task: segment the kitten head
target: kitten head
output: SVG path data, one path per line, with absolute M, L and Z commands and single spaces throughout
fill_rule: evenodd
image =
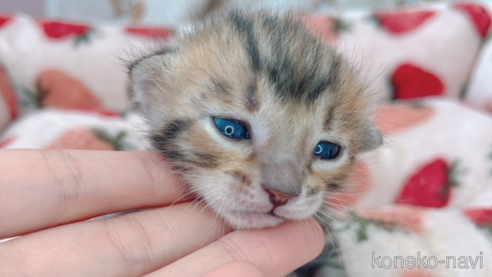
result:
M 163 153 L 195 193 L 199 196 L 219 215 L 235 228 L 259 228 L 274 226 L 287 220 L 307 218 L 313 215 L 322 205 L 325 194 L 342 187 L 357 153 L 374 149 L 382 143 L 379 133 L 369 121 L 366 110 L 368 101 L 355 73 L 350 67 L 332 48 L 310 34 L 295 17 L 264 12 L 250 13 L 234 11 L 224 15 L 218 15 L 198 26 L 178 40 L 177 46 L 171 46 L 137 61 L 130 66 L 135 100 L 151 126 L 151 139 L 155 148 Z

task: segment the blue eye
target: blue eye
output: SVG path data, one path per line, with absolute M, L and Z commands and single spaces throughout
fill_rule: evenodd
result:
M 317 144 L 314 150 L 314 155 L 315 155 L 322 159 L 334 159 L 338 157 L 341 151 L 341 147 L 338 145 L 334 143 L 326 141 L 322 141 Z
M 248 130 L 243 124 L 236 120 L 232 119 L 227 119 L 214 117 L 213 119 L 216 126 L 221 133 L 227 137 L 240 140 L 247 139 L 251 138 Z

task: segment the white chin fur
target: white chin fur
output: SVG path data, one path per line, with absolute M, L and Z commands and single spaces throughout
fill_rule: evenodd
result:
M 259 229 L 271 227 L 274 227 L 286 221 L 285 219 L 261 213 L 247 212 L 233 212 L 223 211 L 222 213 L 218 213 L 230 226 L 237 230 L 248 229 Z

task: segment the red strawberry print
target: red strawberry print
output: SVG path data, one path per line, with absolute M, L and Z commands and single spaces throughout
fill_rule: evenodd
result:
M 410 105 L 403 105 L 389 104 L 381 106 L 373 115 L 373 121 L 378 129 L 384 134 L 389 134 L 405 130 L 428 120 L 434 115 L 435 111 L 432 107 L 429 107 L 413 103 Z
M 311 16 L 306 16 L 302 18 L 303 21 L 307 28 L 315 35 L 319 36 L 323 41 L 334 42 L 336 41 L 340 32 L 348 29 L 350 27 L 341 19 L 327 16 L 323 15 L 309 15 Z
M 427 207 L 441 208 L 447 205 L 451 194 L 451 187 L 458 186 L 456 179 L 456 163 L 449 167 L 447 163 L 443 158 L 439 158 L 426 164 L 419 169 L 406 181 L 400 194 L 396 199 L 395 203 Z
M 481 226 L 487 225 L 492 226 L 492 210 L 491 208 L 487 209 L 477 208 L 473 208 L 475 209 L 468 209 L 463 211 L 464 214 L 470 219 L 478 225 Z
M 395 223 L 404 227 L 409 230 L 419 233 L 423 231 L 424 223 L 423 221 L 426 210 L 425 208 L 413 206 L 403 205 L 394 205 L 394 206 L 380 210 L 361 210 L 357 212 L 362 217 L 370 219 L 374 221 L 379 221 L 391 223 Z
M 4 148 L 14 141 L 16 139 L 13 137 L 8 137 L 2 140 L 0 140 L 0 149 Z
M 4 68 L 0 66 L 0 97 L 2 97 L 6 104 L 10 112 L 10 118 L 13 119 L 17 118 L 18 113 L 17 106 L 17 98 L 14 90 L 11 84 L 8 76 Z
M 0 28 L 12 19 L 12 16 L 0 16 Z
M 42 27 L 45 34 L 49 37 L 55 39 L 60 39 L 65 38 L 71 36 L 81 36 L 87 33 L 90 29 L 90 27 L 86 25 L 81 25 L 75 24 L 65 23 L 54 21 L 42 21 L 40 23 Z
M 66 109 L 95 110 L 105 110 L 100 100 L 93 95 L 85 85 L 75 78 L 60 70 L 52 69 L 41 71 L 36 80 L 36 84 L 39 94 L 38 96 L 39 106 Z
M 381 12 L 374 14 L 373 18 L 376 19 L 380 26 L 381 26 L 391 33 L 394 34 L 403 34 L 411 31 L 422 25 L 426 21 L 432 17 L 436 13 L 433 11 L 404 11 L 400 12 Z
M 108 117 L 117 117 L 121 116 L 120 114 L 103 109 L 97 108 L 75 108 L 71 109 L 80 112 L 90 113 L 94 113 L 101 116 Z
M 430 72 L 424 70 L 410 63 L 406 63 L 397 67 L 391 77 L 391 81 L 393 88 L 393 99 L 409 99 L 430 96 L 436 96 L 443 95 L 444 91 L 444 86 L 440 79 Z
M 415 268 L 409 269 L 411 268 L 405 268 L 401 274 L 400 277 L 431 277 L 434 275 L 430 274 L 432 273 L 426 272 L 426 269 L 420 268 Z
M 164 28 L 156 27 L 138 27 L 132 26 L 134 27 L 127 27 L 123 30 L 126 30 L 124 31 L 131 34 L 138 35 L 153 39 L 167 39 L 172 36 L 172 31 L 168 29 Z
M 485 38 L 491 25 L 491 18 L 486 9 L 482 6 L 478 4 L 468 3 L 459 3 L 452 6 L 455 8 L 461 10 L 466 13 L 470 17 L 474 24 L 476 29 L 482 38 Z
M 46 149 L 70 149 L 93 150 L 114 150 L 114 148 L 109 142 L 98 139 L 91 129 L 82 127 L 83 128 L 79 128 L 71 129 L 63 133 L 46 147 Z
M 492 113 L 492 100 L 488 99 L 484 101 L 485 103 L 483 105 L 484 110 L 490 113 Z
M 123 132 L 118 133 L 115 138 L 111 138 L 107 133 L 102 130 L 95 129 L 91 129 L 86 127 L 80 127 L 78 128 L 70 129 L 63 133 L 46 147 L 46 149 L 69 149 L 92 150 L 122 150 L 122 140 L 126 134 Z

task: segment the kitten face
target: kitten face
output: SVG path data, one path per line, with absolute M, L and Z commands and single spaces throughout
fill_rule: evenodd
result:
M 382 142 L 379 133 L 368 120 L 363 89 L 357 82 L 357 77 L 341 57 L 313 36 L 299 23 L 291 17 L 268 14 L 264 12 L 255 13 L 233 12 L 222 16 L 217 16 L 178 41 L 178 47 L 165 49 L 135 62 L 131 67 L 131 71 L 135 100 L 150 123 L 152 131 L 151 138 L 156 149 L 160 150 L 173 164 L 191 190 L 204 199 L 208 206 L 235 228 L 260 228 L 274 226 L 287 220 L 311 217 L 320 207 L 326 193 L 341 188 L 357 153 L 375 148 Z

